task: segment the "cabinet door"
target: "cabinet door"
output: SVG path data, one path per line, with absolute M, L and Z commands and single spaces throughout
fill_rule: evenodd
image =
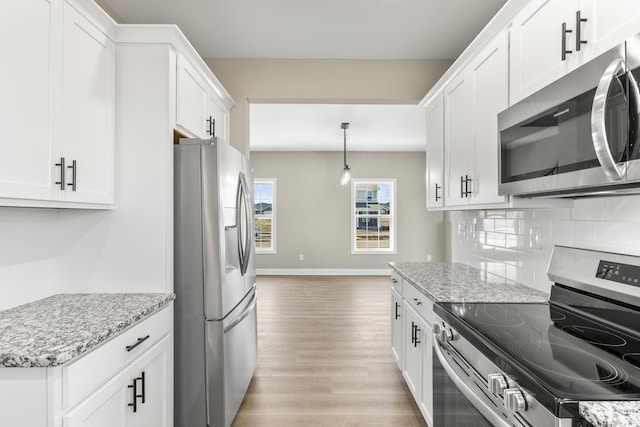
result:
M 422 368 L 421 397 L 419 404 L 421 411 L 425 417 L 428 425 L 433 425 L 433 358 L 433 334 L 431 325 L 424 323 L 425 328 L 423 336 L 424 340 L 422 354 Z
M 207 120 L 210 118 L 215 120 L 215 136 L 225 141 L 229 142 L 227 130 L 227 118 L 228 114 L 226 109 L 217 95 L 212 89 L 210 89 L 208 98 L 206 116 L 207 114 Z
M 178 62 L 177 103 L 177 125 L 188 134 L 201 138 L 208 138 L 208 126 L 206 121 L 208 117 L 206 113 L 208 98 L 208 89 L 204 80 L 197 71 L 184 57 L 180 57 Z
M 52 13 L 52 3 L 46 0 L 5 0 L 0 3 L 0 49 L 3 53 L 5 60 L 0 68 L 0 120 L 2 124 L 2 138 L 0 142 L 0 197 L 48 200 L 54 197 L 55 156 L 60 152 L 51 138 L 52 110 L 52 96 L 50 82 L 52 68 L 54 40 L 51 35 Z
M 426 106 L 427 122 L 427 147 L 426 151 L 427 177 L 427 184 L 426 204 L 427 208 L 444 207 L 443 178 L 444 154 L 444 122 L 443 95 L 438 95 Z
M 640 3 L 636 0 L 608 0 L 604 2 L 597 0 L 581 0 L 580 5 L 580 9 L 583 17 L 587 19 L 583 24 L 583 31 L 587 31 L 589 37 L 588 42 L 585 46 L 585 50 L 592 58 L 621 43 L 626 39 L 637 34 L 640 30 Z
M 138 399 L 137 411 L 131 414 L 132 426 L 139 427 L 169 427 L 173 425 L 173 401 L 172 397 L 173 383 L 173 345 L 172 335 L 168 335 L 134 362 L 131 369 L 132 377 L 137 378 L 138 395 L 144 396 Z
M 70 411 L 63 416 L 62 427 L 125 427 L 130 426 L 129 421 L 129 413 L 131 410 L 128 405 L 133 403 L 133 389 L 127 386 L 132 385 L 131 375 L 129 369 L 125 369 L 118 374 Z
M 497 115 L 508 106 L 508 58 L 506 34 L 502 34 L 478 54 L 471 65 L 471 71 L 473 91 L 472 112 L 473 122 L 472 127 L 473 133 L 475 154 L 472 159 L 474 163 L 473 169 L 472 194 L 469 204 L 482 204 L 501 203 L 505 201 L 505 197 L 498 195 L 499 166 L 498 161 L 498 150 L 499 144 Z
M 575 51 L 575 14 L 579 7 L 577 0 L 535 0 L 527 3 L 526 7 L 514 17 L 511 33 L 510 94 L 510 104 L 518 101 L 562 76 L 578 64 L 578 56 Z M 566 23 L 567 29 L 573 31 L 565 36 L 567 50 L 573 51 L 566 56 L 566 60 L 562 60 L 562 23 Z
M 63 193 L 66 201 L 113 204 L 114 190 L 114 93 L 115 49 L 112 41 L 92 23 L 69 5 L 64 3 L 64 31 L 62 122 L 62 151 L 67 163 L 67 187 Z M 71 169 L 73 160 L 77 161 L 75 171 Z
M 452 82 L 445 90 L 444 100 L 445 108 L 445 170 L 446 178 L 444 186 L 445 206 L 456 206 L 468 204 L 469 197 L 465 193 L 467 187 L 464 181 L 467 177 L 473 180 L 470 164 L 474 153 L 471 129 L 472 122 L 471 117 L 471 106 L 472 90 L 469 72 L 463 71 L 462 75 Z
M 392 353 L 399 368 L 402 370 L 402 363 L 403 359 L 402 355 L 404 335 L 403 334 L 403 303 L 402 297 L 392 286 L 391 291 L 391 343 Z
M 420 318 L 416 311 L 405 302 L 403 311 L 404 317 L 404 353 L 403 376 L 416 402 L 420 402 L 421 396 L 422 354 L 422 350 L 424 343 L 424 323 Z

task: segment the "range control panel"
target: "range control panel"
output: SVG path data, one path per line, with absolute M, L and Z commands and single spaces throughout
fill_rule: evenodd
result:
M 595 277 L 612 281 L 636 286 L 640 286 L 640 266 L 631 265 L 601 260 L 599 263 L 598 270 Z

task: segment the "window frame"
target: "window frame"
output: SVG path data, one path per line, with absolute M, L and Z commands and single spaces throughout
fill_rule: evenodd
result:
M 257 241 L 254 242 L 254 249 L 257 254 L 277 254 L 277 235 L 276 206 L 277 182 L 276 178 L 254 178 L 254 198 L 255 200 L 255 184 L 272 184 L 272 212 L 270 216 L 255 215 L 255 205 L 256 201 L 254 200 L 254 222 L 261 217 L 267 218 L 271 218 L 271 248 L 259 248 L 257 245 Z
M 351 254 L 358 255 L 389 254 L 396 254 L 397 242 L 397 195 L 397 182 L 395 178 L 388 178 L 366 179 L 359 178 L 351 180 L 351 195 L 350 200 L 351 222 L 350 230 L 351 236 Z M 362 184 L 373 184 L 389 184 L 391 189 L 389 198 L 391 203 L 389 216 L 390 220 L 390 226 L 389 235 L 390 243 L 389 248 L 357 248 L 356 238 L 357 220 L 360 216 L 356 214 L 356 186 Z

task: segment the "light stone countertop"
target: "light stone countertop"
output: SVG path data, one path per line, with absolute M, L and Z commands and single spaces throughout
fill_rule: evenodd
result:
M 166 306 L 175 298 L 175 294 L 141 293 L 121 293 L 119 294 L 60 294 L 15 307 L 0 312 L 0 367 L 53 367 L 65 364 L 116 335 L 135 323 Z
M 463 264 L 438 263 L 432 262 L 392 262 L 388 263 L 392 268 L 433 302 L 546 302 L 550 299 L 548 294 L 515 282 L 499 278 Z
M 547 302 L 549 295 L 517 283 L 485 274 L 481 271 L 463 264 L 436 263 L 430 262 L 390 262 L 390 266 L 417 289 L 434 302 Z M 619 402 L 606 401 L 602 402 L 579 402 L 580 415 L 596 427 L 623 427 L 640 426 L 640 402 L 635 401 Z
M 604 401 L 600 402 L 596 401 L 590 402 L 587 401 L 579 403 L 579 414 L 596 427 L 635 427 L 640 426 L 640 402 L 634 401 L 621 401 L 617 402 L 609 401 Z

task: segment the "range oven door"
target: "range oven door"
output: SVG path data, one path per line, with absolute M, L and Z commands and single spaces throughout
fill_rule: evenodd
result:
M 637 116 L 630 111 L 638 99 L 632 99 L 637 92 L 633 76 L 627 69 L 624 42 L 584 65 L 555 82 L 507 109 L 498 115 L 500 142 L 499 158 L 500 170 L 499 194 L 534 196 L 568 196 L 581 193 L 602 191 L 606 188 L 626 183 L 626 162 L 629 156 L 629 145 L 636 140 Z
M 438 336 L 434 335 L 433 344 L 435 357 L 433 357 L 433 418 L 435 427 L 466 427 L 470 426 L 479 427 L 512 427 L 495 409 L 495 406 L 484 392 L 474 384 L 474 374 L 471 367 L 451 352 L 443 345 Z

